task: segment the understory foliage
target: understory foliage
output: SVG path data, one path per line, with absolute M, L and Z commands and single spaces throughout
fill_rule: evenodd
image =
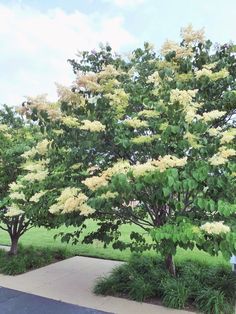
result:
M 77 60 L 69 60 L 77 77 L 70 88 L 58 85 L 59 100 L 55 103 L 48 102 L 42 97 L 29 99 L 27 105 L 22 108 L 22 114 L 37 122 L 50 143 L 49 153 L 50 157 L 47 179 L 50 198 L 49 212 L 57 217 L 63 216 L 67 224 L 78 226 L 78 231 L 71 235 L 66 235 L 66 240 L 73 236 L 74 242 L 78 241 L 81 229 L 85 227 L 84 221 L 88 216 L 98 221 L 98 230 L 85 237 L 84 241 L 88 243 L 96 239 L 103 241 L 105 245 L 112 242 L 114 248 L 121 249 L 129 247 L 133 250 L 148 250 L 152 248 L 162 254 L 166 262 L 166 266 L 171 273 L 175 274 L 173 259 L 177 247 L 193 249 L 195 245 L 200 249 L 216 255 L 221 251 L 226 258 L 236 251 L 235 200 L 236 175 L 235 151 L 236 71 L 235 45 L 219 45 L 213 49 L 211 41 L 205 39 L 203 31 L 195 31 L 189 26 L 181 30 L 181 44 L 168 41 L 161 47 L 160 55 L 155 52 L 150 44 L 145 43 L 144 48 L 137 48 L 128 58 L 116 55 L 108 44 L 97 51 L 81 52 Z M 131 232 L 129 244 L 119 240 L 120 234 L 119 227 L 125 223 L 135 224 L 143 228 L 143 233 Z M 147 237 L 152 238 L 152 243 L 146 241 Z
M 184 261 L 176 265 L 176 277 L 171 276 L 165 269 L 162 261 L 155 257 L 150 257 L 143 255 L 133 255 L 128 263 L 116 267 L 108 277 L 100 278 L 97 282 L 94 290 L 95 294 L 110 295 L 129 298 L 133 300 L 158 303 L 162 302 L 165 306 L 180 309 L 189 308 L 198 310 L 202 313 L 215 314 L 234 314 L 234 305 L 236 293 L 236 276 L 228 267 L 218 265 L 214 267 L 206 264 L 193 261 Z
M 32 246 L 25 247 L 19 246 L 18 252 L 17 256 L 11 256 L 4 250 L 0 249 L 0 273 L 8 275 L 16 275 L 51 264 L 52 263 L 60 261 L 70 257 L 70 255 L 66 249 L 60 248 L 46 248 L 48 247 L 40 248 L 36 248 Z

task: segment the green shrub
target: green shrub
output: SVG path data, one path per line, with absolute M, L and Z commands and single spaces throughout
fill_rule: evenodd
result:
M 236 273 L 232 272 L 230 268 L 223 265 L 213 266 L 207 265 L 203 263 L 197 262 L 187 261 L 177 266 L 177 271 L 179 278 L 181 278 L 190 289 L 190 295 L 194 296 L 198 295 L 198 292 L 208 287 L 223 292 L 226 299 L 231 302 L 236 299 Z
M 115 293 L 114 289 L 113 291 L 114 283 L 113 279 L 110 275 L 110 277 L 103 277 L 98 279 L 95 286 L 93 290 L 94 293 L 98 295 L 105 295 L 103 296 L 110 295 L 114 295 Z
M 132 280 L 133 276 L 130 269 L 129 265 L 124 264 L 113 269 L 110 275 L 110 276 L 98 279 L 94 289 L 94 293 L 99 294 L 107 295 L 110 294 L 121 294 L 128 293 L 130 281 Z
M 213 288 L 207 288 L 201 291 L 200 291 L 195 303 L 197 308 L 203 313 L 210 314 L 233 314 L 233 306 L 229 304 L 225 298 L 224 293 L 220 291 L 212 289 Z
M 152 293 L 145 293 L 143 294 L 147 296 L 142 300 L 144 300 L 150 296 L 161 296 L 163 295 L 162 280 L 170 277 L 170 274 L 165 271 L 165 267 L 163 262 L 160 258 L 138 254 L 135 254 L 131 256 L 131 257 L 128 264 L 131 269 L 132 273 L 137 274 L 136 276 L 137 277 L 139 281 L 140 279 L 139 273 L 140 274 L 144 280 L 152 290 Z M 131 286 L 132 284 L 136 285 L 136 281 L 135 283 L 131 282 Z M 150 289 L 148 288 L 144 288 L 144 290 Z
M 164 293 L 163 302 L 165 306 L 178 309 L 181 309 L 185 307 L 190 294 L 189 290 L 185 285 L 184 283 L 177 279 L 172 278 L 167 280 L 163 281 L 163 287 Z
M 190 301 L 194 301 L 196 297 L 196 294 L 203 289 L 204 285 L 202 282 L 201 278 L 205 278 L 209 271 L 208 266 L 198 262 L 193 262 L 188 260 L 181 264 L 176 267 L 178 279 L 182 281 L 189 290 L 189 297 Z
M 54 258 L 56 258 L 58 260 L 63 260 L 72 256 L 72 253 L 68 253 L 70 252 L 65 248 L 61 247 L 57 247 L 59 248 L 53 249 L 54 253 Z
M 145 255 L 139 254 L 133 254 L 130 259 L 129 262 L 129 266 L 138 273 L 142 273 L 143 276 L 145 276 L 145 274 L 149 274 L 151 269 L 155 268 L 158 260 L 157 258 L 155 259 L 151 257 Z
M 236 300 L 236 274 L 225 267 L 221 266 L 216 266 L 218 267 L 214 267 L 212 273 L 211 272 L 212 277 L 209 286 L 212 286 L 215 290 L 223 292 L 228 301 L 233 302 Z
M 65 249 L 61 249 L 54 248 L 56 249 L 46 248 L 35 248 L 32 246 L 25 247 L 19 246 L 18 253 L 16 256 L 10 256 L 5 250 L 0 250 L 0 273 L 11 275 L 15 275 L 44 266 L 57 261 L 64 259 L 69 256 L 69 255 Z
M 156 297 L 162 297 L 164 293 L 163 285 L 163 281 L 167 280 L 172 277 L 170 275 L 167 271 L 166 273 L 162 267 L 162 269 L 158 268 L 160 269 L 152 269 L 149 273 L 149 274 L 145 276 L 145 280 L 150 283 L 152 287 L 153 293 Z
M 129 295 L 133 300 L 142 302 L 148 298 L 153 297 L 155 294 L 153 290 L 152 284 L 148 282 L 143 278 L 137 274 L 137 276 L 133 278 L 133 279 L 130 284 L 129 291 Z
M 16 256 L 6 256 L 2 258 L 1 257 L 0 266 L 0 272 L 7 275 L 15 275 L 26 272 L 27 270 L 27 268 L 23 257 L 19 258 Z
M 208 264 L 188 260 L 176 265 L 176 277 L 171 276 L 164 266 L 163 262 L 159 258 L 151 257 L 146 255 L 134 254 L 127 263 L 115 268 L 108 277 L 99 279 L 93 291 L 98 294 L 125 296 L 137 301 L 147 301 L 151 298 L 155 298 L 162 301 L 164 305 L 178 309 L 195 306 L 202 312 L 214 314 L 231 314 L 235 298 L 236 288 L 236 281 L 235 274 L 231 271 L 230 267 L 222 266 L 213 267 Z

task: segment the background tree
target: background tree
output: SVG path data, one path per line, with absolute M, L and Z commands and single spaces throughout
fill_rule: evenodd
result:
M 0 113 L 0 142 L 1 146 L 0 155 L 0 219 L 2 223 L 0 228 L 9 234 L 11 241 L 11 245 L 9 253 L 13 255 L 17 254 L 18 243 L 19 239 L 24 233 L 35 225 L 39 226 L 43 225 L 47 227 L 55 227 L 59 221 L 48 212 L 47 204 L 50 204 L 50 197 L 46 199 L 46 181 L 48 170 L 49 159 L 46 158 L 48 142 L 47 140 L 42 140 L 42 135 L 37 124 L 28 123 L 23 119 L 11 108 L 5 107 Z
M 203 31 L 194 31 L 191 26 L 181 30 L 182 41 L 180 44 L 170 41 L 164 43 L 160 55 L 156 55 L 151 46 L 146 43 L 143 48 L 136 49 L 128 59 L 114 54 L 109 46 L 102 47 L 100 51 L 82 52 L 79 61 L 71 60 L 77 78 L 71 89 L 58 86 L 59 102 L 56 109 L 52 103 L 45 107 L 40 102 L 32 101 L 29 107 L 32 111 L 31 119 L 39 119 L 42 126 L 47 130 L 49 139 L 54 141 L 55 152 L 62 152 L 61 166 L 71 178 L 66 183 L 67 198 L 58 198 L 50 209 L 50 213 L 73 213 L 73 217 L 88 215 L 98 220 L 99 229 L 84 238 L 85 243 L 97 238 L 107 244 L 113 241 L 113 247 L 121 249 L 128 247 L 132 249 L 144 250 L 153 248 L 164 256 L 167 268 L 175 275 L 173 256 L 178 246 L 191 249 L 195 246 L 212 254 L 216 254 L 220 251 L 227 257 L 235 251 L 235 171 L 235 119 L 236 105 L 235 79 L 236 75 L 235 47 L 231 45 L 218 46 L 213 52 L 211 42 L 205 40 Z M 119 227 L 125 223 L 136 224 L 142 228 L 144 232 L 130 232 L 131 243 L 122 243 L 119 239 L 120 234 Z M 146 241 L 148 235 L 153 239 L 151 243 Z M 65 199 L 70 206 L 65 209 Z M 79 229 L 74 236 L 81 234 Z

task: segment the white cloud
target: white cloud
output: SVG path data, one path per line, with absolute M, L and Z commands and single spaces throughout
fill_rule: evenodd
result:
M 36 95 L 42 93 L 48 93 L 51 99 L 56 98 L 56 93 L 54 83 L 57 82 L 68 85 L 72 82 L 73 76 L 71 66 L 65 61 L 69 58 L 73 58 L 78 50 L 95 49 L 100 42 L 109 42 L 115 50 L 119 50 L 130 44 L 134 44 L 137 40 L 123 27 L 123 19 L 120 17 L 111 17 L 99 16 L 96 14 L 84 14 L 77 10 L 71 13 L 68 13 L 59 8 L 44 12 L 23 6 L 8 6 L 0 4 L 0 40 L 1 44 L 0 49 L 0 53 L 1 57 L 0 62 L 0 103 L 16 104 L 24 100 L 23 96 L 28 95 Z
M 123 8 L 128 7 L 132 7 L 137 6 L 144 3 L 147 0 L 104 0 L 105 2 L 109 2 L 114 4 L 118 6 Z

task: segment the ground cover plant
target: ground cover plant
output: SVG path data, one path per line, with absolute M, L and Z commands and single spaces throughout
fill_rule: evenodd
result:
M 60 261 L 71 256 L 71 254 L 64 248 L 53 248 L 45 247 L 37 248 L 30 246 L 24 247 L 20 245 L 17 256 L 10 255 L 6 250 L 2 249 L 0 251 L 0 273 L 8 275 L 16 275 L 42 267 L 50 264 L 56 262 Z
M 174 277 L 167 271 L 162 260 L 156 256 L 133 255 L 128 262 L 114 269 L 110 275 L 98 280 L 94 289 L 95 294 L 110 295 L 123 297 L 142 302 L 143 301 L 155 303 L 161 303 L 170 308 L 197 310 L 202 313 L 215 314 L 233 314 L 235 309 L 236 287 L 236 274 L 232 272 L 230 268 L 224 265 L 210 265 L 203 262 L 199 262 L 191 260 L 186 260 L 176 264 L 176 276 Z

